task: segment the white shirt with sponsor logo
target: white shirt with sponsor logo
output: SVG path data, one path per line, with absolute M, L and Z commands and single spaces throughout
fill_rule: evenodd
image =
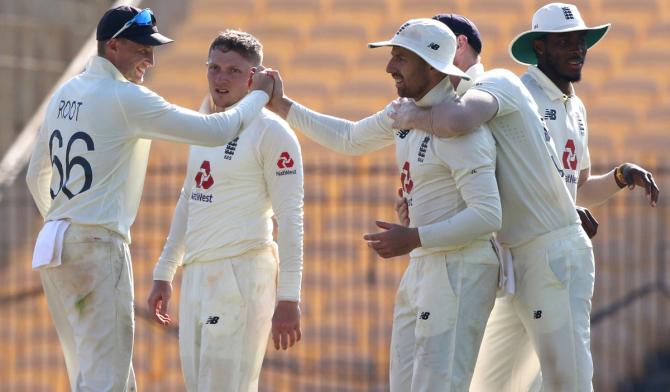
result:
M 99 225 L 118 233 L 130 243 L 130 227 L 135 219 L 142 192 L 150 148 L 150 138 L 207 145 L 220 145 L 229 142 L 248 124 L 267 102 L 268 96 L 263 92 L 253 92 L 235 111 L 207 116 L 170 104 L 147 88 L 129 82 L 112 63 L 102 57 L 94 56 L 87 65 L 86 70 L 66 83 L 55 92 L 48 105 L 44 122 L 39 132 L 26 177 L 28 187 L 39 210 L 45 220 L 69 220 L 72 224 Z
M 498 233 L 498 238 L 506 247 L 515 247 L 528 242 L 541 235 L 569 225 L 580 223 L 572 199 L 563 179 L 565 172 L 557 156 L 553 141 L 538 113 L 538 108 L 533 98 L 518 77 L 508 70 L 498 69 L 486 72 L 479 77 L 472 88 L 487 92 L 496 98 L 499 108 L 494 118 L 487 122 L 497 143 L 497 176 L 502 205 L 502 228 Z
M 380 149 L 396 141 L 396 162 L 400 171 L 400 180 L 408 202 L 411 227 L 418 227 L 421 240 L 423 246 L 411 252 L 410 256 L 419 256 L 461 248 L 477 240 L 488 239 L 499 226 L 501 213 L 499 197 L 495 177 L 495 144 L 489 130 L 484 127 L 462 138 L 441 139 L 421 130 L 394 130 L 391 126 L 393 120 L 387 115 L 390 107 L 358 122 L 353 122 L 319 114 L 294 102 L 289 112 L 287 119 L 290 125 L 324 146 L 345 154 L 356 155 Z M 422 106 L 430 106 L 457 96 L 446 77 L 416 104 Z
M 241 255 L 251 250 L 267 247 L 273 242 L 272 233 L 273 229 L 272 216 L 276 217 L 278 225 L 278 246 L 280 267 L 277 296 L 279 300 L 299 301 L 300 295 L 303 254 L 303 176 L 300 146 L 295 134 L 283 119 L 264 109 L 239 136 L 225 146 L 213 147 L 191 146 L 189 155 L 186 178 L 176 207 L 168 238 L 154 271 L 154 279 L 171 281 L 179 264 L 203 263 Z
M 572 84 L 570 85 L 571 93 L 566 96 L 536 65 L 531 65 L 520 78 L 533 97 L 539 108 L 539 113 L 544 119 L 551 136 L 554 140 L 560 162 L 565 173 L 564 179 L 574 201 L 576 200 L 577 187 L 580 171 L 590 167 L 590 157 L 588 147 L 588 132 L 586 110 L 580 98 L 576 96 Z

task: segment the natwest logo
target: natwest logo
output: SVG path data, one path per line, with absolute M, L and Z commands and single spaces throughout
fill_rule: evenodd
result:
M 289 168 L 293 167 L 294 163 L 293 159 L 291 158 L 289 153 L 287 152 L 282 152 L 280 156 L 280 158 L 277 162 L 277 165 L 279 169 Z
M 577 166 L 577 162 L 576 149 L 575 144 L 573 139 L 568 139 L 568 140 L 565 146 L 565 150 L 563 154 L 563 165 L 565 169 L 576 170 Z
M 403 166 L 400 179 L 401 181 L 402 188 L 405 192 L 409 194 L 413 188 L 413 182 L 410 175 L 410 163 L 406 161 Z
M 209 189 L 214 183 L 213 178 L 210 173 L 210 161 L 204 160 L 198 172 L 195 177 L 196 187 L 199 188 Z

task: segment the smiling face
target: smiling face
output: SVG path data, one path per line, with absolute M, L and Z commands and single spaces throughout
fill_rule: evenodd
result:
M 114 39 L 108 41 L 106 51 L 106 56 L 116 67 L 125 78 L 134 83 L 139 84 L 143 83 L 145 74 L 148 68 L 153 67 L 154 63 L 154 47 L 152 46 L 139 44 L 124 38 Z
M 220 48 L 211 50 L 207 65 L 207 76 L 210 93 L 217 110 L 222 110 L 233 105 L 243 98 L 248 92 L 248 83 L 253 65 L 251 61 L 244 57 L 236 51 Z
M 419 100 L 435 86 L 434 74 L 436 71 L 425 61 L 415 53 L 402 47 L 397 46 L 393 46 L 391 52 L 391 58 L 387 64 L 386 71 L 393 77 L 398 96 Z
M 571 82 L 578 82 L 581 78 L 581 72 L 587 52 L 586 35 L 586 31 L 573 31 L 575 32 L 557 33 L 550 33 L 541 39 L 534 40 L 534 47 L 538 60 L 538 66 L 557 86 L 561 87 L 567 85 Z

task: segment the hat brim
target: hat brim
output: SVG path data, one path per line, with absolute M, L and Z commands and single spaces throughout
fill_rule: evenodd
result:
M 157 46 L 173 42 L 174 40 L 167 37 L 159 33 L 155 32 L 148 35 L 126 36 L 122 37 L 135 42 L 144 45 Z
M 524 65 L 533 65 L 537 64 L 537 58 L 533 48 L 533 41 L 538 39 L 547 34 L 552 33 L 561 33 L 577 31 L 587 31 L 585 39 L 588 48 L 590 48 L 603 38 L 611 26 L 610 23 L 593 27 L 577 27 L 558 31 L 556 30 L 537 30 L 527 31 L 520 34 L 512 41 L 509 48 L 509 52 L 512 58 L 517 62 Z
M 386 40 L 388 41 L 383 41 L 368 43 L 368 48 L 377 48 L 387 46 L 399 46 L 411 51 L 419 56 L 431 66 L 440 72 L 448 75 L 455 76 L 459 77 L 466 80 L 470 80 L 472 78 L 469 75 L 462 71 L 453 64 L 437 62 L 423 56 L 419 53 L 410 45 L 405 44 L 401 42 L 394 42 L 391 40 Z

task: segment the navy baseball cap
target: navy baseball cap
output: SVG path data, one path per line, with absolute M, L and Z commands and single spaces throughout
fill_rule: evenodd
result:
M 99 41 L 105 41 L 114 38 L 121 37 L 143 45 L 156 46 L 173 42 L 173 40 L 159 33 L 156 24 L 156 19 L 151 10 L 147 8 L 143 10 L 130 6 L 118 6 L 107 11 L 100 20 L 97 27 L 96 38 Z
M 450 13 L 448 14 L 438 14 L 432 17 L 434 19 L 440 21 L 449 27 L 456 36 L 461 35 L 466 36 L 470 45 L 478 54 L 481 53 L 482 45 L 481 36 L 475 24 L 470 20 L 464 16 L 457 14 Z

